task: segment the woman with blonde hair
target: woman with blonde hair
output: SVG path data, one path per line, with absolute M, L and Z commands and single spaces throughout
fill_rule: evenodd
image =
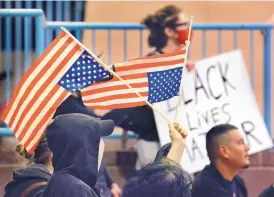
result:
M 4 197 L 32 197 L 41 191 L 43 191 L 45 186 L 50 178 L 53 172 L 52 161 L 52 153 L 49 149 L 47 140 L 45 134 L 41 139 L 34 152 L 31 156 L 24 148 L 22 144 L 17 145 L 16 150 L 18 154 L 18 160 L 23 163 L 27 166 L 24 168 L 19 168 L 14 170 L 13 175 L 13 180 L 8 183 L 5 188 L 5 193 Z

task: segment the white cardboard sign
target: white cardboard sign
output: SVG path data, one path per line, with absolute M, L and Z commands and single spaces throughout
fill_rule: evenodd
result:
M 255 97 L 253 93 L 245 67 L 244 59 L 240 50 L 236 50 L 203 60 L 196 63 L 195 70 L 190 72 L 184 70 L 183 75 L 183 94 L 177 121 L 181 123 L 184 127 L 188 128 L 190 134 L 187 140 L 186 147 L 182 160 L 182 167 L 190 173 L 194 173 L 203 169 L 209 162 L 206 151 L 205 142 L 205 134 L 209 129 L 218 124 L 227 123 L 234 125 L 238 127 L 250 147 L 249 153 L 253 154 L 273 147 L 272 139 L 269 135 L 265 124 L 257 105 Z M 172 121 L 175 119 L 175 110 L 178 97 L 170 99 L 153 105 L 162 112 Z M 154 112 L 161 145 L 170 142 L 167 122 L 160 116 Z

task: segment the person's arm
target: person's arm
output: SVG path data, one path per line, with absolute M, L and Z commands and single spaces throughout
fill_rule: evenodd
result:
M 110 111 L 101 117 L 102 120 L 106 120 L 109 119 L 113 120 L 115 125 L 120 127 L 124 129 L 127 129 L 128 122 L 130 122 L 130 118 L 129 118 L 131 114 L 134 110 L 136 108 L 124 108 L 122 109 L 115 109 Z
M 106 167 L 105 166 L 104 162 L 103 164 L 102 162 L 101 166 L 103 173 L 105 177 L 105 178 L 108 188 L 111 188 L 111 186 L 114 182 Z
M 176 128 L 174 126 L 170 125 L 170 131 L 171 143 L 168 143 L 161 147 L 156 156 L 154 160 L 154 162 L 160 161 L 162 159 L 167 157 L 168 158 L 173 160 L 178 163 L 178 162 L 182 156 L 184 150 L 185 140 L 185 139 L 187 135 L 187 131 L 182 129 L 182 127 L 177 123 L 172 123 L 176 125 Z M 177 127 L 178 130 L 176 130 Z
M 166 144 L 160 148 L 160 150 L 158 151 L 154 160 L 154 162 L 157 162 L 163 159 L 164 158 L 166 158 L 171 148 L 171 143 L 168 143 Z
M 168 158 L 179 164 L 180 164 L 181 159 L 183 154 L 184 148 L 184 144 L 174 143 L 171 146 L 171 148 L 167 156 L 167 158 Z
M 178 123 L 170 123 L 169 126 L 169 132 L 171 140 L 171 148 L 167 156 L 167 158 L 172 160 L 177 163 L 180 164 L 180 163 L 184 150 L 186 138 L 188 134 L 187 130 L 183 129 Z
M 122 192 L 120 187 L 114 182 L 110 174 L 109 174 L 107 169 L 103 163 L 102 162 L 101 167 L 104 169 L 102 169 L 104 174 L 107 185 L 110 190 L 113 197 L 120 197 Z

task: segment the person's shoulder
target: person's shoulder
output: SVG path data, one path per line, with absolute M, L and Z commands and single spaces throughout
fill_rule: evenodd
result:
M 70 177 L 71 176 L 66 173 L 60 172 L 55 172 L 51 177 L 47 185 L 44 190 L 43 195 L 43 197 L 52 196 L 50 197 L 55 197 L 60 196 L 67 197 L 75 194 L 74 189 L 72 186 L 72 182 Z
M 218 180 L 213 177 L 207 175 L 209 175 L 210 174 L 203 173 L 195 179 L 192 186 L 191 193 L 192 197 L 205 197 L 203 196 L 212 197 L 230 197 L 230 195 L 222 186 Z
M 212 173 L 209 168 L 209 166 L 206 166 L 198 175 L 193 182 L 192 190 L 196 192 L 196 191 L 200 193 L 206 192 L 208 191 L 215 190 L 219 188 L 220 182 Z
M 76 194 L 80 196 L 97 196 L 93 190 L 85 183 L 81 180 L 69 174 L 61 172 L 54 173 L 49 183 L 50 187 L 54 187 L 54 189 L 58 195 L 66 196 L 67 195 L 72 196 L 72 194 Z
M 204 182 L 205 180 L 207 184 L 211 184 L 209 183 L 213 181 L 216 182 L 214 181 L 218 182 L 218 180 L 216 180 L 215 173 L 214 174 L 210 168 L 212 168 L 208 165 L 206 166 L 205 166 L 203 170 L 199 173 L 194 182 L 195 182 L 195 181 L 199 183 L 200 182 Z
M 273 197 L 274 195 L 274 184 L 271 185 L 260 193 L 259 197 Z
M 60 185 L 60 188 L 62 184 L 66 184 L 67 186 L 78 185 L 79 185 L 79 182 L 83 183 L 84 182 L 79 179 L 67 173 L 63 172 L 57 172 L 53 174 L 49 182 L 49 183 L 54 184 L 55 184 L 55 183 Z

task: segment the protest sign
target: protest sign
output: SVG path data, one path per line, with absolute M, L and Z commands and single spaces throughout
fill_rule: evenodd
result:
M 181 104 L 179 110 L 178 122 L 188 129 L 190 134 L 187 140 L 186 147 L 182 160 L 182 167 L 190 173 L 200 171 L 209 161 L 206 153 L 205 140 L 205 135 L 209 129 L 218 124 L 228 123 L 237 126 L 239 130 L 250 147 L 249 154 L 253 154 L 273 147 L 272 140 L 268 133 L 266 126 L 257 105 L 255 97 L 253 93 L 245 67 L 244 59 L 240 50 L 236 50 L 203 60 L 196 63 L 195 70 L 190 72 L 184 70 L 182 81 L 183 89 L 183 94 Z M 174 120 L 177 101 L 178 97 L 153 105 L 162 111 L 172 121 Z M 170 142 L 167 123 L 155 113 L 155 117 L 161 145 Z

